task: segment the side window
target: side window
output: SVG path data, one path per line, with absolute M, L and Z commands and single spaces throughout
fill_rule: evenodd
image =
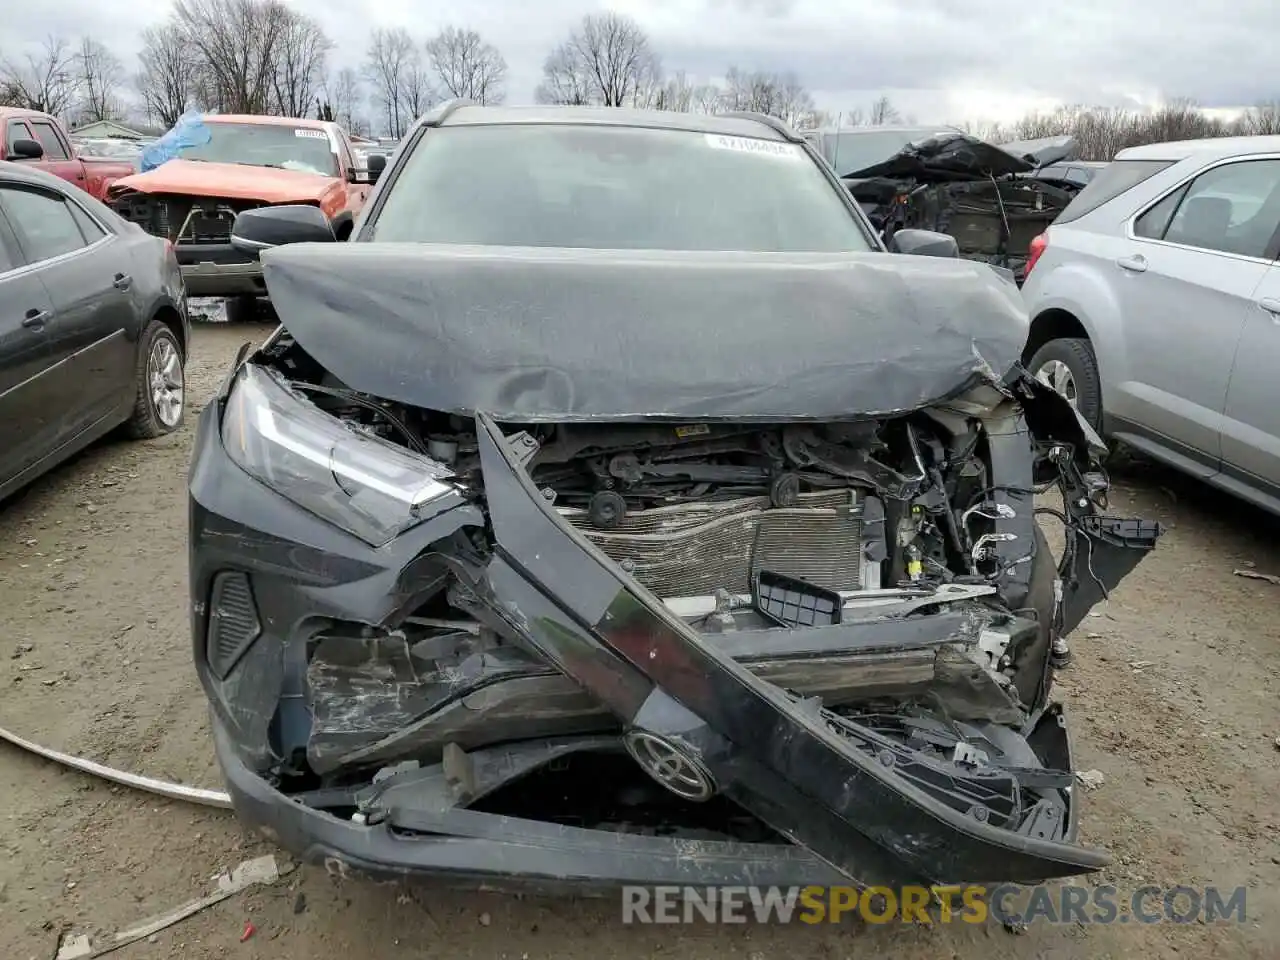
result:
M 66 204 L 77 224 L 87 244 L 92 244 L 103 238 L 106 234 L 100 225 L 78 204 L 73 201 L 67 200 Z
M 32 120 L 31 125 L 35 135 L 44 148 L 45 159 L 52 160 L 62 160 L 69 159 L 69 155 L 56 131 L 48 121 Z
M 1208 170 L 1190 183 L 1171 218 L 1164 235 L 1166 241 L 1199 248 L 1262 258 L 1266 256 L 1272 240 L 1280 227 L 1280 160 L 1257 160 L 1230 163 Z
M 18 241 L 28 263 L 34 263 L 62 255 L 86 246 L 86 241 L 67 202 L 60 197 L 41 191 L 7 187 L 0 189 L 0 201 L 9 222 L 18 236 Z
M 1150 208 L 1135 221 L 1134 232 L 1138 237 L 1159 240 L 1164 239 L 1174 213 L 1189 187 L 1183 186 Z
M 14 141 L 24 139 L 35 139 L 34 135 L 28 127 L 25 122 L 16 120 L 8 122 L 6 130 L 6 155 L 12 155 Z
M 0 222 L 0 277 L 19 266 L 19 262 L 11 253 L 8 246 L 9 242 L 3 222 Z
M 1078 192 L 1054 222 L 1060 224 L 1074 221 L 1110 201 L 1117 198 L 1172 165 L 1174 161 L 1152 160 L 1120 160 L 1111 163 L 1090 180 L 1086 186 Z

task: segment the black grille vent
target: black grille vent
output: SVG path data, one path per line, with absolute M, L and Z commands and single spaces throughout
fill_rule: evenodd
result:
M 248 578 L 244 573 L 223 571 L 215 576 L 210 596 L 206 657 L 215 675 L 220 679 L 225 679 L 237 662 L 260 633 L 261 629 Z

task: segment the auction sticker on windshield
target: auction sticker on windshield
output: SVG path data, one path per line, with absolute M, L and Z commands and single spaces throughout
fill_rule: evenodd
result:
M 319 139 L 328 139 L 326 131 L 313 129 L 295 129 L 294 132 L 295 137 L 301 137 Z
M 760 139 L 711 134 L 705 134 L 707 144 L 715 148 L 755 154 L 787 160 L 803 160 L 803 152 L 798 145 Z

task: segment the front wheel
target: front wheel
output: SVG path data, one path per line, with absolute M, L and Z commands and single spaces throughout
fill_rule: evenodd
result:
M 127 432 L 135 439 L 150 439 L 170 433 L 182 425 L 185 409 L 185 373 L 182 349 L 173 331 L 159 320 L 151 320 L 140 339 L 136 371 L 136 395 L 134 411 L 126 425 Z
M 1100 377 L 1095 354 L 1089 340 L 1082 338 L 1059 338 L 1042 345 L 1034 354 L 1028 366 L 1032 375 L 1065 397 L 1094 429 L 1101 433 L 1102 403 Z

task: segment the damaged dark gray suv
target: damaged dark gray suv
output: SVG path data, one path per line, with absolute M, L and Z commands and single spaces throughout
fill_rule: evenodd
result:
M 217 753 L 239 815 L 309 861 L 373 876 L 431 875 L 465 885 L 606 889 L 625 883 L 754 884 L 1038 881 L 1097 870 L 1108 856 L 1080 844 L 1067 718 L 1051 697 L 1054 646 L 1155 544 L 1158 526 L 1108 516 L 1099 441 L 1066 401 L 1018 368 L 1028 326 L 1016 287 L 979 262 L 887 252 L 834 174 L 794 132 L 759 115 L 703 116 L 582 108 L 487 108 L 453 103 L 420 120 L 384 173 L 350 242 L 338 243 L 312 207 L 266 208 L 240 215 L 235 243 L 259 251 L 281 326 L 259 350 L 243 354 L 201 419 L 189 483 L 194 659 L 210 703 Z M 1037 523 L 1036 495 L 1059 490 L 1063 504 L 1041 515 L 1066 531 L 1057 564 Z M 946 251 L 945 237 L 901 230 L 903 250 Z

